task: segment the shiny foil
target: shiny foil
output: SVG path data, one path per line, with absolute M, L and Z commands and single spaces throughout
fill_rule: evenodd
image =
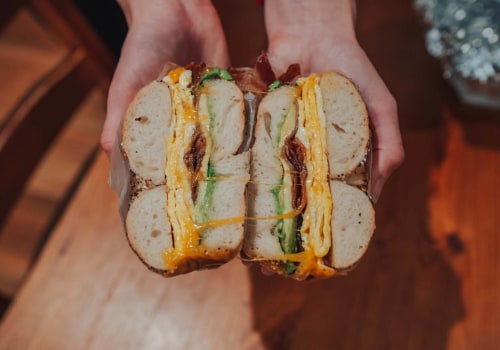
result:
M 481 94 L 484 101 L 468 101 L 473 103 L 500 108 L 500 0 L 414 0 L 414 6 L 422 16 L 427 28 L 425 36 L 427 49 L 431 55 L 441 60 L 444 68 L 444 75 L 458 89 L 460 94 L 467 94 L 462 98 L 469 100 L 475 93 L 481 100 Z

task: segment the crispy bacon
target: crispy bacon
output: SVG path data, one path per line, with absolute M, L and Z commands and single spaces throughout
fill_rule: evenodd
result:
M 206 73 L 207 68 L 205 63 L 197 63 L 191 62 L 185 66 L 185 69 L 190 70 L 191 70 L 192 74 L 192 81 L 190 85 L 190 87 L 194 87 L 198 85 L 198 83 L 203 75 Z
M 232 67 L 227 70 L 231 75 L 233 79 L 241 90 L 245 92 L 251 92 L 258 95 L 262 95 L 268 91 L 268 87 L 260 78 L 254 68 L 232 68 Z
M 283 84 L 289 84 L 293 82 L 295 78 L 301 74 L 300 68 L 300 64 L 293 64 L 288 67 L 287 71 L 278 78 L 276 76 L 272 69 L 266 53 L 262 53 L 257 59 L 253 68 L 229 68 L 228 71 L 242 91 L 258 94 L 263 94 L 267 93 L 269 89 L 269 85 L 278 79 Z
M 205 154 L 207 145 L 205 136 L 203 135 L 199 126 L 197 126 L 194 132 L 189 150 L 186 153 L 183 158 L 184 162 L 190 173 L 191 191 L 193 202 L 195 202 L 198 194 L 199 180 L 202 174 L 200 172 L 203 158 Z
M 254 68 L 258 76 L 264 84 L 264 85 L 268 86 L 276 80 L 276 76 L 271 66 L 266 53 L 262 52 L 258 57 L 254 66 Z
M 305 183 L 307 176 L 307 170 L 305 164 L 305 147 L 294 135 L 290 135 L 286 140 L 282 150 L 282 155 L 289 164 L 292 170 L 292 206 L 295 210 L 300 209 L 304 209 L 305 205 L 306 195 Z
M 302 211 L 297 215 L 296 232 L 297 252 L 303 251 L 302 240 L 300 233 L 300 227 L 301 229 L 303 219 L 302 214 L 305 209 L 306 204 L 306 191 L 305 184 L 307 176 L 307 170 L 305 164 L 305 147 L 295 136 L 295 132 L 286 138 L 282 151 L 282 157 L 284 157 L 292 169 L 292 207 L 296 210 Z
M 300 65 L 298 64 L 293 64 L 288 67 L 286 72 L 281 75 L 278 79 L 281 83 L 283 85 L 289 84 L 293 82 L 301 73 Z

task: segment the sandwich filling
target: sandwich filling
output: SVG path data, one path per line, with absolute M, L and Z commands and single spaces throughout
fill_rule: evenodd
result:
M 190 262 L 205 260 L 222 260 L 227 257 L 227 252 L 208 252 L 201 243 L 204 233 L 213 227 L 251 220 L 278 220 L 272 232 L 279 240 L 284 255 L 275 259 L 279 262 L 275 269 L 301 280 L 309 276 L 328 277 L 334 274 L 335 270 L 325 264 L 324 259 L 331 248 L 331 219 L 333 203 L 329 185 L 329 169 L 327 155 L 325 117 L 323 110 L 318 75 L 297 79 L 296 101 L 284 115 L 273 138 L 283 170 L 283 179 L 271 190 L 276 203 L 277 215 L 269 218 L 252 218 L 238 217 L 216 220 L 209 219 L 214 190 L 219 179 L 211 158 L 215 144 L 212 133 L 215 116 L 211 112 L 203 82 L 206 76 L 193 78 L 193 71 L 183 68 L 179 68 L 170 72 L 164 81 L 170 88 L 172 100 L 172 122 L 166 145 L 168 157 L 165 172 L 167 184 L 167 213 L 172 226 L 173 248 L 164 252 L 165 269 L 175 271 Z M 225 79 L 219 70 L 217 77 Z M 193 79 L 197 85 L 193 89 Z
M 318 277 L 329 277 L 335 273 L 334 269 L 325 264 L 324 259 L 331 247 L 331 221 L 333 202 L 329 184 L 329 170 L 327 153 L 325 117 L 322 107 L 321 93 L 319 85 L 319 77 L 314 74 L 297 80 L 296 99 L 296 105 L 291 106 L 284 118 L 279 129 L 279 134 L 273 137 L 277 144 L 277 149 L 282 151 L 279 156 L 283 169 L 283 181 L 272 190 L 275 197 L 278 215 L 289 213 L 293 213 L 292 218 L 287 215 L 279 219 L 274 229 L 274 235 L 278 237 L 284 256 L 278 260 L 284 261 L 277 270 L 281 269 L 287 274 L 292 275 L 299 280 L 312 275 Z
M 193 71 L 183 68 L 177 68 L 169 73 L 167 77 L 163 80 L 170 88 L 172 100 L 172 121 L 171 133 L 168 137 L 166 146 L 168 155 L 165 172 L 167 185 L 167 214 L 172 226 L 173 248 L 164 252 L 165 269 L 169 271 L 175 271 L 183 266 L 204 260 L 222 260 L 227 257 L 227 251 L 208 252 L 201 243 L 204 233 L 212 227 L 244 221 L 244 217 L 239 217 L 217 220 L 209 220 L 209 212 L 212 205 L 214 189 L 217 184 L 217 178 L 211 158 L 214 145 L 214 141 L 211 135 L 215 116 L 211 113 L 208 103 L 207 95 L 208 91 L 203 87 L 203 80 L 212 79 L 213 70 L 209 71 L 198 80 L 197 84 L 193 88 Z M 229 81 L 230 77 L 226 76 L 219 70 L 216 76 Z

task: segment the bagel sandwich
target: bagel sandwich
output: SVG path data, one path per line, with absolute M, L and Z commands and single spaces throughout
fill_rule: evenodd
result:
M 123 122 L 120 138 L 120 155 L 124 158 L 128 181 L 123 209 L 126 234 L 131 248 L 148 268 L 167 277 L 202 269 L 217 267 L 240 254 L 243 260 L 256 262 L 279 274 L 301 280 L 311 278 L 327 278 L 352 268 L 365 252 L 375 228 L 373 206 L 369 196 L 370 134 L 367 110 L 354 84 L 342 74 L 334 72 L 298 77 L 301 69 L 295 64 L 283 75 L 276 79 L 265 56 L 261 56 L 255 68 L 234 68 L 226 70 L 194 64 L 166 69 L 160 77 L 140 90 L 129 107 Z
M 300 77 L 294 84 L 283 85 L 269 92 L 260 103 L 257 114 L 254 133 L 255 139 L 251 152 L 251 179 L 248 192 L 248 220 L 243 253 L 246 258 L 256 261 L 277 273 L 301 280 L 313 277 L 326 278 L 351 268 L 359 260 L 366 250 L 375 227 L 373 205 L 368 195 L 370 136 L 368 114 L 362 99 L 353 83 L 343 75 L 335 72 Z
M 193 64 L 172 69 L 161 78 L 144 87 L 137 95 L 129 107 L 123 122 L 121 140 L 121 150 L 130 170 L 129 202 L 125 217 L 125 229 L 130 246 L 144 264 L 154 271 L 166 276 L 171 276 L 205 268 L 216 267 L 238 255 L 243 241 L 246 206 L 245 190 L 249 175 L 249 152 L 240 148 L 245 142 L 245 123 L 243 95 L 227 71 Z

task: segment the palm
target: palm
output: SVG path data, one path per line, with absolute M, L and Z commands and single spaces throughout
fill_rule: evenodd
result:
M 270 59 L 273 66 L 278 72 L 282 71 L 291 63 L 301 63 L 302 73 L 319 72 L 330 70 L 335 70 L 343 73 L 352 79 L 358 87 L 367 105 L 373 132 L 372 194 L 376 200 L 382 189 L 383 184 L 395 168 L 400 164 L 402 157 L 402 143 L 399 131 L 396 104 L 392 96 L 364 52 L 355 41 L 342 43 L 336 42 L 328 43 L 324 41 L 320 43 L 309 43 L 301 46 L 296 38 L 282 38 L 270 42 Z

